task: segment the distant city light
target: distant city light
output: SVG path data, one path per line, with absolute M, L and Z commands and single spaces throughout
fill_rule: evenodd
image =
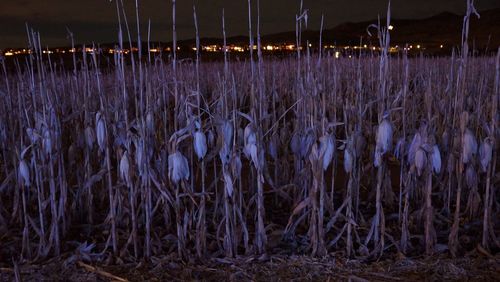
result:
M 130 49 L 119 49 L 107 48 L 83 47 L 73 48 L 56 48 L 43 50 L 39 51 L 43 54 L 61 54 L 82 52 L 91 54 L 95 53 L 104 54 L 123 54 L 136 53 L 139 51 L 137 47 L 133 47 Z M 383 48 L 367 44 L 355 45 L 328 45 L 318 45 L 318 48 L 332 49 L 334 58 L 339 58 L 342 56 L 349 57 L 349 50 L 358 50 L 381 51 Z M 237 52 L 242 53 L 250 50 L 250 45 L 242 43 L 240 44 L 232 44 L 225 47 L 219 44 L 199 45 L 200 51 L 217 53 L 218 52 Z M 283 42 L 282 43 L 264 44 L 260 47 L 262 51 L 272 52 L 289 51 L 287 52 L 297 51 L 297 45 L 289 43 Z M 389 46 L 388 52 L 393 53 L 397 53 L 401 51 L 409 51 L 413 49 L 426 50 L 423 42 L 419 44 L 403 46 L 396 45 Z M 31 49 L 7 49 L 0 52 L 4 56 L 19 56 L 33 53 Z M 173 50 L 170 46 L 162 48 L 154 47 L 148 51 L 154 53 L 169 52 Z M 193 45 L 190 46 L 182 45 L 176 47 L 176 50 L 182 50 L 194 52 L 198 51 L 197 47 Z M 299 46 L 299 50 L 303 50 L 307 47 L 311 48 L 315 44 L 307 42 L 305 46 Z M 446 46 L 446 42 L 435 45 L 442 49 Z M 253 50 L 257 50 L 259 45 L 253 45 Z
M 239 52 L 244 52 L 244 48 L 239 46 L 235 46 L 231 48 L 233 50 Z
M 394 28 L 394 26 L 393 25 L 389 25 L 388 29 L 391 30 L 395 29 Z
M 203 48 L 203 50 L 210 52 L 217 52 L 219 48 L 219 46 L 217 45 L 207 45 L 209 46 L 205 46 L 201 47 Z

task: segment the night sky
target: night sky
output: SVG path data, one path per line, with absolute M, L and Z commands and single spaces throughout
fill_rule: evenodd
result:
M 27 46 L 25 22 L 42 34 L 42 45 L 52 47 L 69 45 L 66 35 L 66 26 L 74 33 L 77 43 L 90 42 L 102 43 L 117 42 L 117 19 L 115 2 L 107 0 L 1 0 L 0 5 L 0 48 Z M 247 0 L 177 0 L 177 26 L 179 39 L 194 38 L 194 29 L 192 7 L 194 2 L 197 8 L 201 37 L 221 37 L 221 16 L 223 7 L 226 13 L 226 28 L 228 36 L 237 35 L 247 35 Z M 325 28 L 332 27 L 345 22 L 354 22 L 375 19 L 378 14 L 385 16 L 387 0 L 304 0 L 304 8 L 309 9 L 309 29 L 319 29 L 321 14 L 325 14 Z M 463 15 L 465 8 L 465 0 L 392 0 L 392 17 L 410 19 L 427 17 L 446 11 Z M 295 30 L 295 15 L 299 8 L 300 0 L 261 0 L 261 26 L 263 34 Z M 152 20 L 152 41 L 171 41 L 171 0 L 139 0 L 144 40 L 146 34 L 148 18 Z M 476 7 L 479 11 L 494 8 L 500 8 L 500 0 L 476 0 Z M 130 25 L 135 29 L 135 0 L 124 0 Z

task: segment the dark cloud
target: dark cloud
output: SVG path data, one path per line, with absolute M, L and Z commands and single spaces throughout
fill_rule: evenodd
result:
M 41 33 L 44 44 L 50 46 L 67 45 L 66 27 L 71 28 L 78 42 L 94 42 L 99 43 L 116 41 L 117 35 L 117 19 L 115 1 L 101 0 L 2 0 L 0 4 L 0 48 L 10 46 L 24 46 L 26 41 L 25 22 Z M 180 39 L 192 38 L 194 34 L 193 15 L 193 2 L 196 6 L 199 20 L 200 34 L 204 37 L 220 37 L 222 9 L 225 9 L 226 29 L 229 35 L 247 35 L 248 12 L 246 0 L 177 0 L 177 19 L 178 35 Z M 325 16 L 325 27 L 332 27 L 344 22 L 353 22 L 373 19 L 379 15 L 385 15 L 388 0 L 304 0 L 304 8 L 309 9 L 310 29 L 319 29 L 321 14 Z M 260 6 L 262 34 L 294 30 L 295 26 L 294 19 L 301 0 L 261 0 Z M 457 13 L 463 13 L 465 9 L 465 0 L 392 0 L 392 17 L 401 18 L 422 18 L 446 11 Z M 142 33 L 146 34 L 148 19 L 152 22 L 152 40 L 171 41 L 171 25 L 172 13 L 170 0 L 139 0 L 141 17 Z M 135 29 L 135 0 L 124 0 L 130 26 Z M 476 0 L 476 7 L 480 10 L 500 8 L 500 0 Z M 253 0 L 253 12 L 256 17 L 256 0 Z

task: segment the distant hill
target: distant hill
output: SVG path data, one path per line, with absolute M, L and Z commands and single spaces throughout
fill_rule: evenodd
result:
M 463 20 L 463 16 L 446 12 L 428 18 L 416 20 L 392 19 L 390 24 L 395 27 L 391 32 L 391 45 L 399 44 L 401 46 L 407 43 L 437 46 L 445 43 L 448 47 L 460 45 Z M 495 9 L 480 12 L 481 19 L 473 17 L 470 24 L 470 29 L 469 36 L 470 42 L 475 42 L 477 48 L 484 48 L 489 43 L 489 48 L 498 48 L 500 45 L 500 9 Z M 352 45 L 358 45 L 362 37 L 364 42 L 378 43 L 376 37 L 370 38 L 367 32 L 367 27 L 371 24 L 376 24 L 377 20 L 355 23 L 345 23 L 323 31 L 323 41 L 325 44 Z M 294 42 L 295 38 L 295 31 L 263 36 L 262 41 L 268 43 L 275 43 L 286 41 Z M 303 34 L 303 39 L 315 43 L 319 42 L 319 31 L 305 31 Z M 381 19 L 381 23 L 385 25 L 386 19 Z

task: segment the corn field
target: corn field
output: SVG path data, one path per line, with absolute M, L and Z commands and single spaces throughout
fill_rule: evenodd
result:
M 455 258 L 479 246 L 487 253 L 499 251 L 500 179 L 498 157 L 499 139 L 500 48 L 496 55 L 472 56 L 468 44 L 468 20 L 476 13 L 470 0 L 464 22 L 463 44 L 447 57 L 410 56 L 406 53 L 390 54 L 389 13 L 386 21 L 370 28 L 373 37 L 378 39 L 382 51 L 337 58 L 331 53 L 311 51 L 301 39 L 300 32 L 307 24 L 307 11 L 301 9 L 296 17 L 297 33 L 297 54 L 284 59 L 261 56 L 260 28 L 253 34 L 254 23 L 249 22 L 250 60 L 232 61 L 226 51 L 224 61 L 207 63 L 198 50 L 195 60 L 178 60 L 175 49 L 175 4 L 173 0 L 174 44 L 170 60 L 145 52 L 127 54 L 116 52 L 106 68 L 102 66 L 107 57 L 94 53 L 75 53 L 72 65 L 63 64 L 43 52 L 39 33 L 28 30 L 29 48 L 34 52 L 10 71 L 3 62 L 0 89 L 0 257 L 16 254 L 21 262 L 49 258 L 75 249 L 127 260 L 149 259 L 162 254 L 174 254 L 181 259 L 273 254 L 282 251 L 319 257 L 338 251 L 350 258 L 377 259 L 390 252 L 414 256 L 448 252 Z M 125 48 L 123 40 L 132 33 L 127 23 L 120 22 L 119 48 Z M 221 30 L 225 36 L 223 16 Z

